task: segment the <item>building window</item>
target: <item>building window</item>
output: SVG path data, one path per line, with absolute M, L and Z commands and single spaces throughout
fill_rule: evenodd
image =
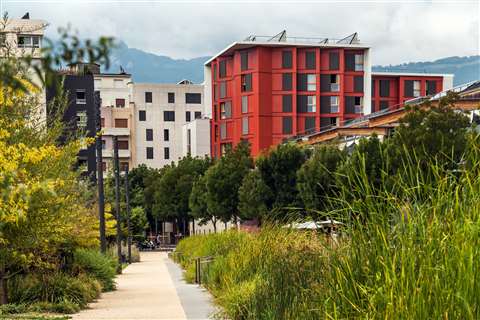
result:
M 241 61 L 241 71 L 242 71 L 248 70 L 248 52 L 245 51 L 240 53 Z
M 78 111 L 76 115 L 77 119 L 77 128 L 83 129 L 87 127 L 87 115 L 86 111 Z
M 164 147 L 164 159 L 168 160 L 169 158 L 170 160 L 170 154 L 169 147 Z
M 152 92 L 145 92 L 145 103 L 152 103 L 153 99 L 152 96 Z
M 316 75 L 314 74 L 307 74 L 307 90 L 310 91 L 316 91 Z
M 121 172 L 125 172 L 127 171 L 129 167 L 129 163 L 127 162 L 120 162 L 120 170 Z
M 363 97 L 355 97 L 354 108 L 354 112 L 357 114 L 361 114 L 363 111 Z
M 77 89 L 76 92 L 76 104 L 86 104 L 86 94 L 85 89 Z
M 246 116 L 242 118 L 242 133 L 243 135 L 247 135 L 249 132 L 249 120 L 247 116 Z
M 220 119 L 226 119 L 231 118 L 232 114 L 231 107 L 231 102 L 229 101 L 225 102 L 222 102 L 220 105 Z
M 20 48 L 40 48 L 41 38 L 40 36 L 28 35 L 18 35 L 17 40 L 17 46 Z
M 242 113 L 248 113 L 248 96 L 242 96 Z
M 146 129 L 146 141 L 153 141 L 153 129 Z
M 191 154 L 191 129 L 187 129 L 187 154 Z
M 222 81 L 224 82 L 220 82 L 220 89 L 219 91 L 220 95 L 220 99 L 222 99 L 226 97 L 227 93 L 227 86 L 226 81 Z
M 194 111 L 194 118 L 197 119 L 201 119 L 201 112 L 196 111 L 195 113 Z
M 105 126 L 105 118 L 101 118 L 101 127 L 104 128 Z
M 107 167 L 106 162 L 103 162 L 102 160 L 102 171 L 105 172 L 106 172 Z
M 339 70 L 339 53 L 337 52 L 330 52 L 329 55 L 329 70 Z
M 413 97 L 419 97 L 421 96 L 420 85 L 420 81 L 416 80 L 417 81 L 413 81 Z
M 241 76 L 241 91 L 244 92 L 248 92 L 252 90 L 252 74 L 245 74 Z
M 221 60 L 219 63 L 219 77 L 222 78 L 226 77 L 227 73 L 227 61 L 225 60 Z
M 144 110 L 139 110 L 139 121 L 146 121 L 146 111 Z
M 330 75 L 330 91 L 333 92 L 339 92 L 340 88 L 340 76 L 337 74 L 332 74 L 334 75 Z
M 154 157 L 154 151 L 153 147 L 147 147 L 146 150 L 146 158 L 149 159 L 153 159 Z
M 128 128 L 128 119 L 117 118 L 114 120 L 115 128 Z
M 283 95 L 282 98 L 282 112 L 292 112 L 292 96 L 290 95 Z
M 306 117 L 304 121 L 305 128 L 305 132 L 307 133 L 315 131 L 315 117 Z
M 213 80 L 215 81 L 217 78 L 217 65 L 215 64 L 213 64 Z
M 426 85 L 426 94 L 429 95 L 433 95 L 437 93 L 436 86 L 436 81 L 434 80 L 427 80 Z
M 282 120 L 282 133 L 285 134 L 292 134 L 292 117 L 283 117 Z
M 164 141 L 169 141 L 169 131 L 168 129 L 164 129 Z
M 175 120 L 175 112 L 173 111 L 164 111 L 164 121 L 167 122 L 174 122 Z
M 354 58 L 355 60 L 355 65 L 354 70 L 357 71 L 363 71 L 364 69 L 364 58 L 363 54 L 355 54 Z
M 116 104 L 115 104 L 117 108 L 124 108 L 125 106 L 125 99 L 117 99 L 115 100 Z
M 226 139 L 227 136 L 226 123 L 224 122 L 220 124 L 220 138 L 222 139 Z
M 185 114 L 185 120 L 186 122 L 190 122 L 191 120 L 191 115 L 190 111 L 186 111 Z
M 293 68 L 292 67 L 292 51 L 288 50 L 290 51 L 282 51 L 282 68 L 287 69 Z
M 355 76 L 354 79 L 354 92 L 362 93 L 364 88 L 363 83 L 364 85 L 364 80 L 363 76 Z
M 282 90 L 284 91 L 288 91 L 292 90 L 292 74 L 290 73 L 283 73 L 282 76 Z
M 175 93 L 171 92 L 168 92 L 168 103 L 175 103 Z
M 0 47 L 5 47 L 6 45 L 6 34 L 4 33 L 0 33 Z
M 201 104 L 201 94 L 199 93 L 186 93 L 185 96 L 185 100 L 187 104 Z
M 307 112 L 316 112 L 316 96 L 307 96 Z
M 232 147 L 231 143 L 224 143 L 220 145 L 220 149 L 221 153 L 222 156 L 226 154 L 227 152 L 228 151 L 232 149 Z
M 337 96 L 331 96 L 330 99 L 330 113 L 338 113 L 339 111 L 339 97 Z
M 390 85 L 390 81 L 388 80 L 379 80 L 379 85 L 380 89 L 379 92 L 380 97 L 389 97 Z
M 102 150 L 105 150 L 106 148 L 106 140 L 102 139 Z
M 305 65 L 306 69 L 315 69 L 316 67 L 316 53 L 313 51 L 309 51 L 305 52 Z
M 118 140 L 117 142 L 118 150 L 128 150 L 129 148 L 129 144 L 128 140 Z

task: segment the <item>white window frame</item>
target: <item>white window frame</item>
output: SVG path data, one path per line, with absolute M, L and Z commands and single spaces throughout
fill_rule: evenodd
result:
M 41 48 L 41 36 L 37 35 L 18 35 L 17 38 L 17 47 L 22 48 Z M 20 43 L 20 38 L 23 38 L 23 44 Z M 28 40 L 28 41 L 25 40 L 29 39 Z
M 77 127 L 83 129 L 87 127 L 87 123 L 88 119 L 87 116 L 87 112 L 85 111 L 79 111 L 76 113 L 77 119 Z
M 363 97 L 359 97 L 360 99 L 360 103 L 359 105 L 355 104 L 354 107 L 354 111 L 356 114 L 360 114 L 363 113 Z
M 357 71 L 363 71 L 364 69 L 364 55 L 362 54 L 355 54 L 355 66 L 354 70 Z
M 307 91 L 316 91 L 316 74 L 307 74 Z
M 330 81 L 330 91 L 333 92 L 339 92 L 340 90 L 340 76 L 338 74 L 334 74 L 335 78 L 335 82 L 331 82 L 331 78 Z
M 421 95 L 421 84 L 419 80 L 414 80 L 413 83 L 413 97 L 420 97 Z
M 249 120 L 248 116 L 244 116 L 242 119 L 242 135 L 248 135 L 249 133 Z
M 242 113 L 248 113 L 248 96 L 242 96 Z
M 316 96 L 312 95 L 313 96 L 307 96 L 307 112 L 316 112 Z
M 76 104 L 86 104 L 86 90 L 84 89 L 77 89 L 76 92 Z M 84 97 L 83 99 L 79 99 L 78 97 L 78 93 L 82 93 L 83 91 Z
M 337 96 L 331 96 L 330 99 L 330 113 L 338 113 L 339 111 L 339 97 Z

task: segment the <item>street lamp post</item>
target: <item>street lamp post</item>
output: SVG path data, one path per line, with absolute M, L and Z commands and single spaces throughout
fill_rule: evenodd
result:
M 97 178 L 98 200 L 99 231 L 100 235 L 100 244 L 101 252 L 105 254 L 107 248 L 105 226 L 104 203 L 105 200 L 104 195 L 103 168 L 102 142 L 101 127 L 101 113 L 100 108 L 101 104 L 100 93 L 97 91 L 95 91 L 94 96 L 95 126 L 96 124 L 96 148 L 97 170 Z
M 121 273 L 122 267 L 122 263 L 121 240 L 121 227 L 120 204 L 120 172 L 119 167 L 118 144 L 118 140 L 117 136 L 113 136 L 114 154 L 114 160 L 115 182 L 115 194 L 116 216 L 116 238 L 117 252 L 118 260 L 117 273 Z
M 125 170 L 125 187 L 126 203 L 127 223 L 127 236 L 128 258 L 128 263 L 131 263 L 131 247 L 132 239 L 131 235 L 130 216 L 129 195 L 129 189 L 128 174 L 129 170 L 128 169 L 128 164 Z

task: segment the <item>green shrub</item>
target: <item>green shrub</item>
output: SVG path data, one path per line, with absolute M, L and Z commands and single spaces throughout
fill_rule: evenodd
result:
M 56 304 L 63 304 L 70 303 L 78 305 L 80 307 L 84 307 L 90 302 L 98 297 L 101 291 L 101 285 L 95 278 L 81 274 L 74 277 L 60 272 L 55 273 L 39 274 L 32 274 L 13 277 L 9 282 L 10 296 L 12 303 L 23 304 L 31 304 L 39 302 L 46 302 Z
M 12 314 L 25 313 L 27 310 L 27 306 L 24 304 L 13 304 L 9 303 L 11 304 L 0 305 L 0 315 Z
M 117 264 L 116 260 L 108 256 L 104 255 L 96 250 L 88 249 L 77 249 L 74 253 L 73 269 L 76 274 L 85 273 L 90 275 L 96 279 L 101 283 L 103 291 L 111 291 L 115 289 L 115 284 L 114 279 L 116 275 L 116 268 Z

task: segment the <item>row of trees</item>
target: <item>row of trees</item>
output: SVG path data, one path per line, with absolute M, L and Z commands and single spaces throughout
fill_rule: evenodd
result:
M 375 136 L 362 140 L 352 148 L 339 149 L 337 145 L 322 145 L 315 148 L 304 147 L 294 144 L 282 144 L 253 160 L 248 145 L 242 142 L 219 159 L 186 157 L 159 170 L 141 167 L 132 171 L 132 176 L 142 177 L 144 206 L 153 219 L 180 222 L 180 229 L 187 233 L 187 221 L 197 218 L 202 224 L 211 221 L 215 227 L 218 220 L 222 222 L 256 219 L 260 222 L 264 219 L 277 220 L 311 217 L 315 219 L 325 216 L 330 216 L 344 206 L 339 200 L 348 201 L 346 194 L 358 193 L 359 198 L 368 192 L 360 187 L 361 183 L 355 180 L 359 170 L 365 170 L 366 176 L 378 188 L 395 189 L 396 177 L 409 164 L 411 170 L 417 170 L 426 179 L 435 173 L 428 171 L 432 159 L 444 170 L 459 170 L 463 163 L 462 156 L 467 146 L 470 121 L 466 115 L 453 111 L 456 96 L 451 94 L 441 100 L 438 106 L 424 105 L 411 109 L 393 135 L 381 141 Z

